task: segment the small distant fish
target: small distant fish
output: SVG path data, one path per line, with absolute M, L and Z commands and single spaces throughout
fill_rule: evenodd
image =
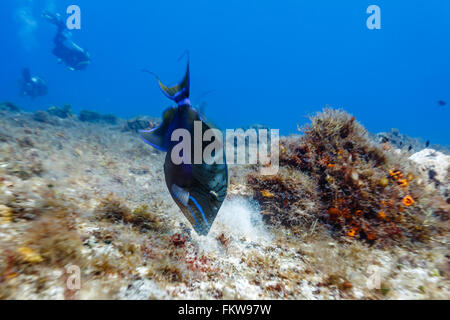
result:
M 430 145 L 430 140 L 427 140 L 426 143 L 426 147 L 427 149 Z
M 206 130 L 213 128 L 211 124 L 206 123 L 199 111 L 193 108 L 189 99 L 190 85 L 189 58 L 184 79 L 178 84 L 172 87 L 165 86 L 155 74 L 147 70 L 141 70 L 155 76 L 163 93 L 170 99 L 177 103 L 177 107 L 168 108 L 163 115 L 163 122 L 159 127 L 147 130 L 141 130 L 140 135 L 144 141 L 159 150 L 167 152 L 164 165 L 164 171 L 167 188 L 173 199 L 198 234 L 207 235 L 227 194 L 228 176 L 227 165 L 218 163 L 206 164 L 203 160 L 202 164 L 174 164 L 171 155 L 173 149 L 177 142 L 170 141 L 173 131 L 181 128 L 187 130 L 194 139 L 194 121 L 202 121 L 202 137 Z M 192 147 L 191 159 L 194 159 Z M 208 145 L 204 142 L 203 149 Z
M 439 99 L 438 104 L 441 106 L 445 106 L 447 104 L 446 101 L 440 100 Z

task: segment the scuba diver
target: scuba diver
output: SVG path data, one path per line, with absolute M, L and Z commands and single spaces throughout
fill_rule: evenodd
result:
M 24 68 L 22 72 L 22 78 L 20 81 L 20 96 L 28 96 L 33 99 L 39 96 L 43 96 L 48 93 L 48 89 L 45 81 L 41 78 L 37 76 L 31 76 L 30 70 L 28 68 Z
M 72 71 L 85 69 L 90 63 L 90 55 L 87 51 L 83 49 L 73 42 L 71 38 L 71 33 L 67 29 L 65 24 L 60 14 L 54 14 L 47 11 L 43 11 L 43 17 L 53 24 L 57 26 L 58 30 L 56 35 L 54 38 L 55 47 L 52 52 L 58 58 L 58 62 L 64 62 L 68 68 L 68 69 Z

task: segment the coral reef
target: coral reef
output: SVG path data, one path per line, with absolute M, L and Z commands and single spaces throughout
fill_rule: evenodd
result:
M 282 138 L 280 172 L 275 176 L 259 176 L 256 165 L 230 166 L 229 192 L 208 237 L 198 236 L 174 204 L 166 189 L 163 172 L 164 154 L 145 145 L 135 132 L 154 118 L 106 121 L 85 112 L 83 121 L 69 114 L 69 109 L 41 111 L 38 115 L 8 108 L 0 110 L 0 299 L 337 299 L 450 299 L 450 262 L 448 256 L 448 202 L 429 179 L 429 169 L 422 171 L 415 162 L 423 163 L 428 157 L 412 156 L 407 152 L 388 149 L 369 141 L 362 127 L 346 113 L 329 110 L 315 117 L 302 135 Z M 72 288 L 67 285 L 71 266 L 80 269 L 81 288 Z M 380 278 L 380 286 L 367 286 L 374 273 Z M 444 179 L 438 174 L 440 186 L 448 186 L 448 173 Z

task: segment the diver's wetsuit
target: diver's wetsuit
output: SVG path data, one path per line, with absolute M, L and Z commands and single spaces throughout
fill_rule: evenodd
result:
M 58 30 L 54 38 L 55 47 L 52 52 L 56 56 L 68 66 L 72 70 L 81 70 L 86 68 L 90 61 L 90 57 L 89 53 L 80 47 L 71 40 L 71 34 L 67 29 L 60 15 L 58 14 L 53 14 L 48 12 L 44 12 L 43 15 L 48 21 L 57 26 Z
M 20 94 L 23 96 L 28 96 L 33 99 L 39 96 L 43 96 L 47 94 L 48 90 L 45 81 L 41 78 L 37 76 L 31 76 L 29 69 L 25 68 L 22 73 L 23 78 L 21 82 L 21 89 Z

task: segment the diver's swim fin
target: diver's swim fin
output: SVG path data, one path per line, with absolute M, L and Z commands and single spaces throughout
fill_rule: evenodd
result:
M 168 132 L 170 124 L 176 113 L 176 108 L 168 108 L 163 114 L 163 120 L 162 124 L 158 127 L 153 129 L 145 130 L 140 130 L 139 132 L 141 137 L 145 142 L 159 150 L 166 152 L 168 148 L 168 142 L 169 137 L 167 137 Z

